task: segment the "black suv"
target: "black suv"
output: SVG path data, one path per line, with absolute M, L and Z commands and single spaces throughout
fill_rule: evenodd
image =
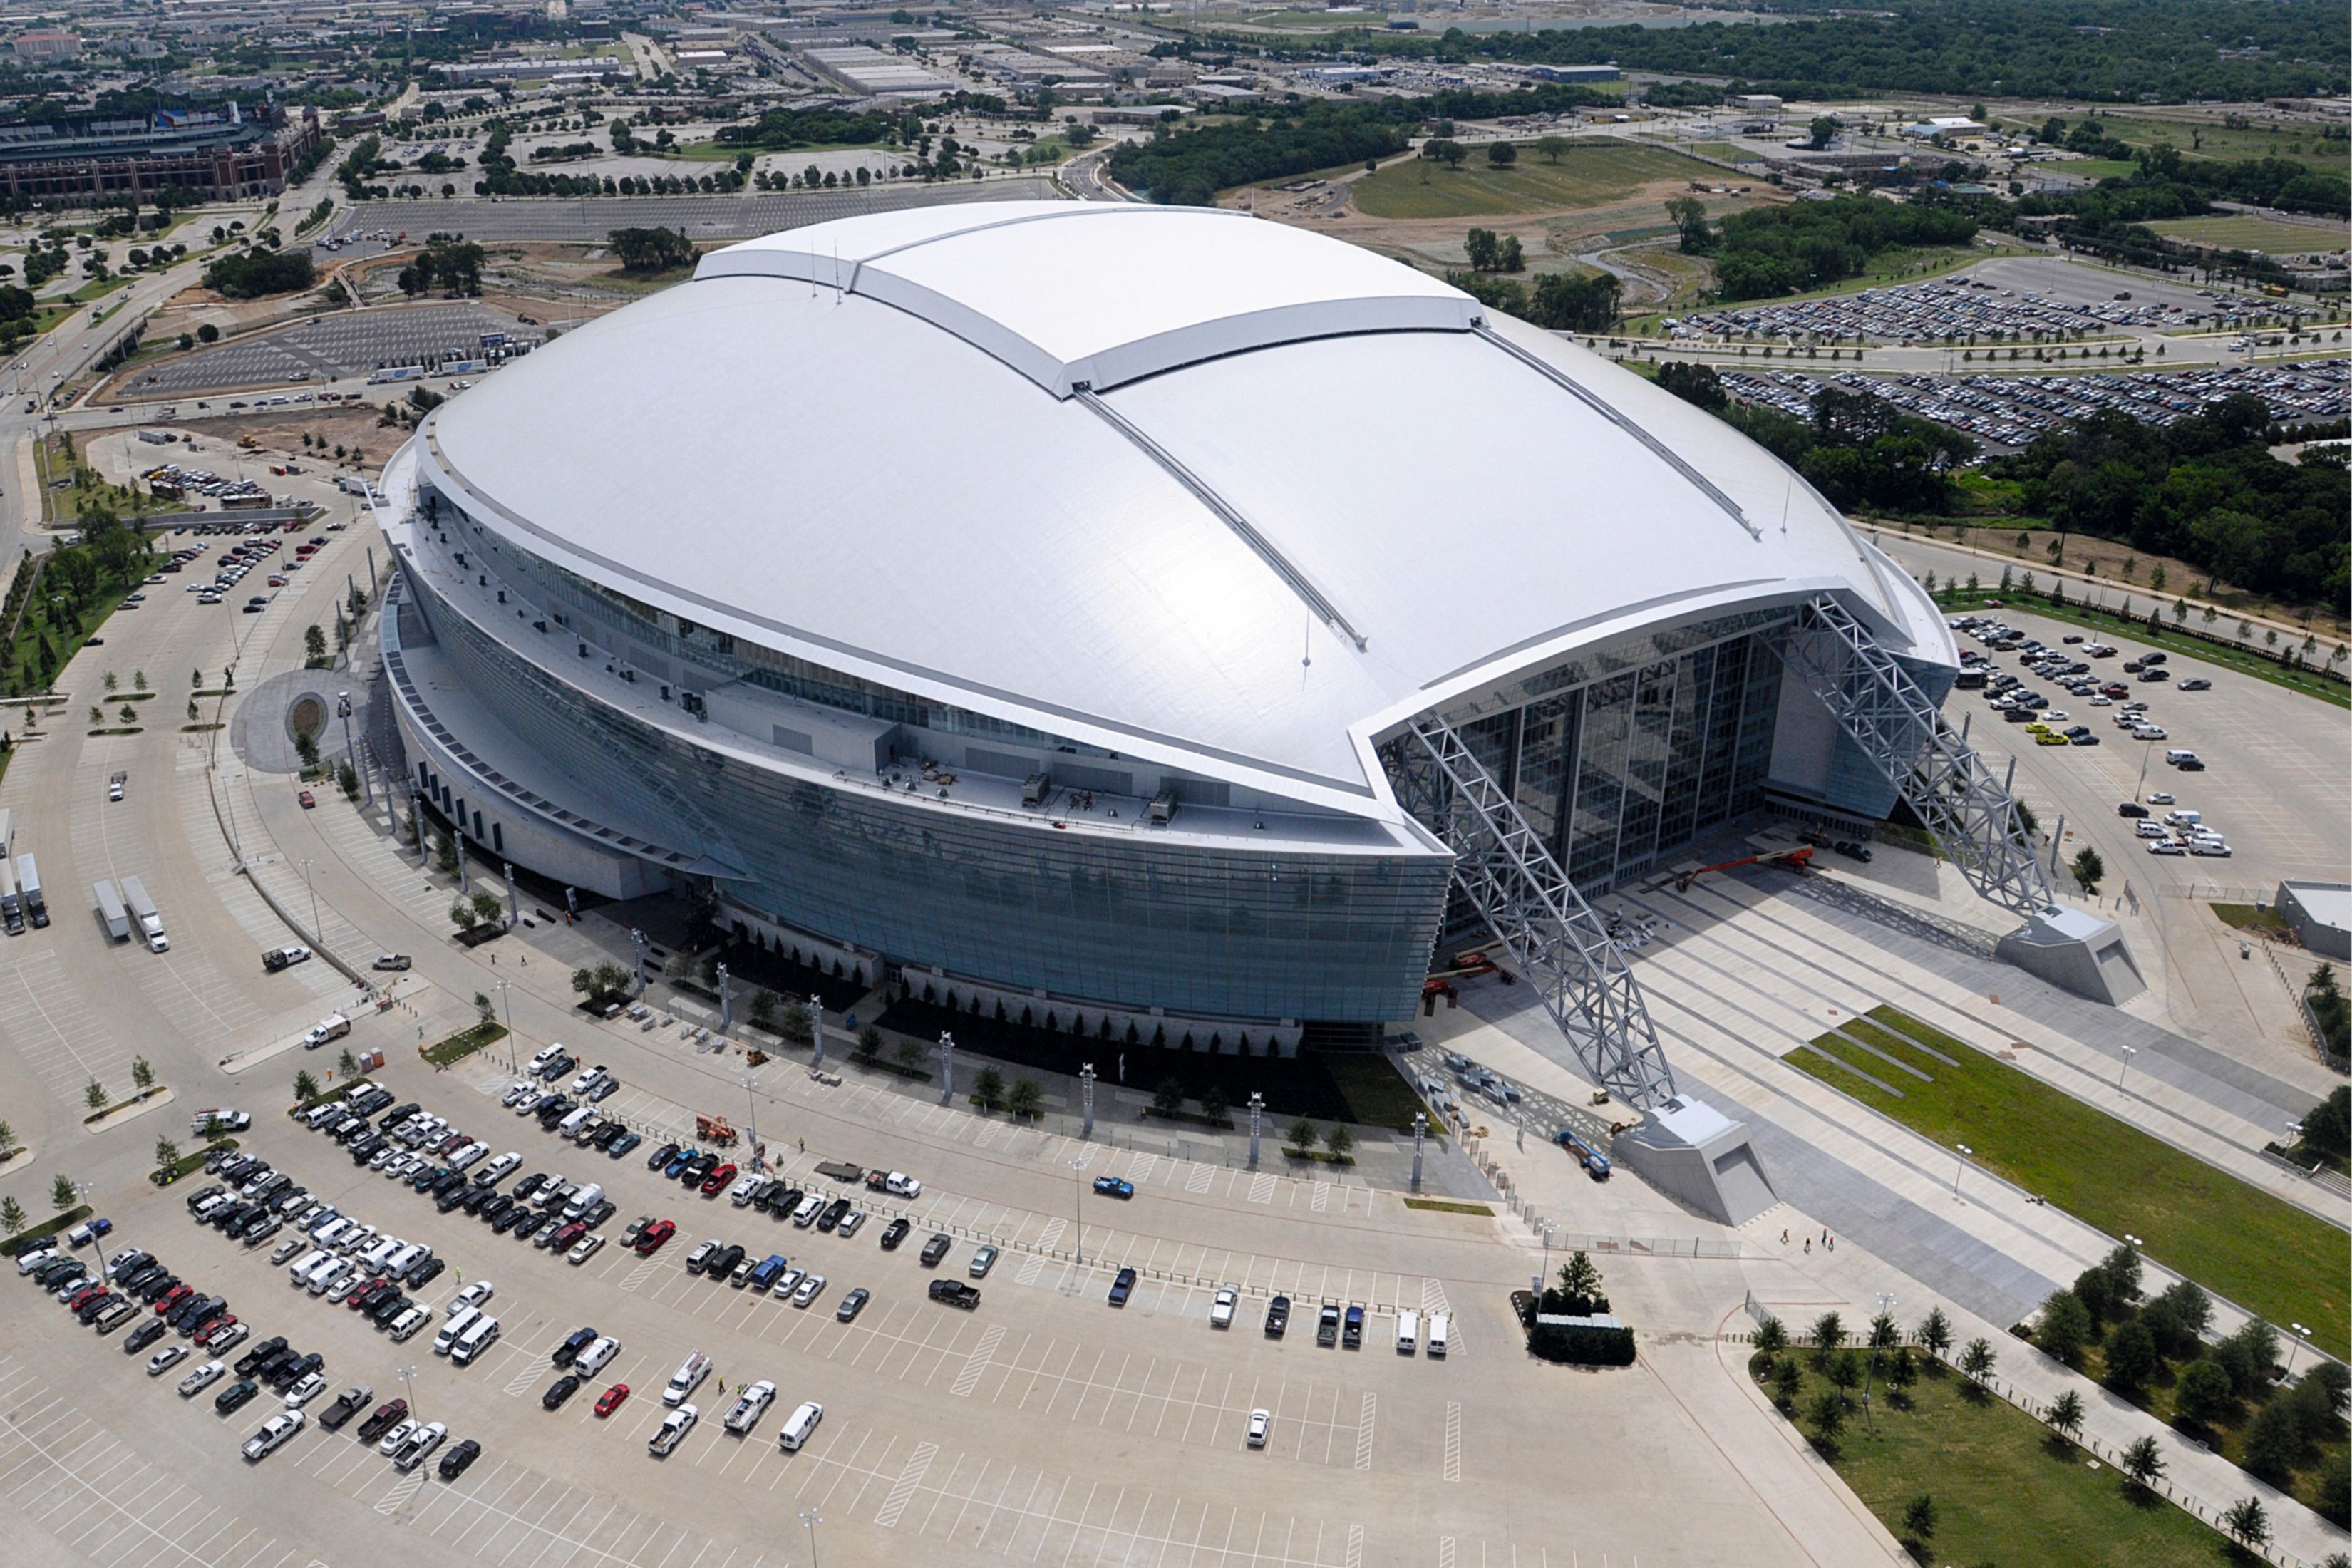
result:
M 909 1221 L 902 1217 L 893 1219 L 879 1235 L 879 1245 L 883 1250 L 895 1250 L 910 1232 L 911 1226 Z
M 952 1246 L 950 1239 L 945 1233 L 937 1233 L 927 1241 L 919 1255 L 919 1259 L 924 1267 L 936 1267 L 945 1257 Z

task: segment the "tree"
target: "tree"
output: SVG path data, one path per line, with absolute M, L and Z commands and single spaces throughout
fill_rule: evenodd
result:
M 2352 1087 L 2339 1086 L 2304 1116 L 2300 1142 L 2305 1148 L 2342 1162 L 2352 1150 Z M 2340 1018 L 2346 1010 L 2341 992 L 2328 965 L 2316 965 L 2306 987 L 2306 998 L 2326 1025 L 2329 1012 Z
M 1813 1358 L 1816 1366 L 1826 1365 L 1830 1357 L 1843 1342 L 1846 1336 L 1840 1314 L 1831 1311 L 1822 1315 L 1812 1327 Z
M 751 1026 L 771 1033 L 775 1031 L 778 1000 L 773 993 L 764 988 L 757 988 L 753 993 L 747 1008 L 747 1020 Z
M 1903 1520 L 1903 1531 L 1906 1536 L 1923 1544 L 1931 1539 L 1936 1531 L 1937 1521 L 1937 1507 L 1931 1495 L 1922 1494 L 1910 1500 L 1906 1506 Z
M 299 1072 L 294 1082 L 294 1091 L 297 1100 L 306 1102 L 316 1099 L 319 1094 L 319 1085 L 310 1073 L 306 1069 Z
M 18 1146 L 11 1125 L 5 1121 L 0 1121 L 0 1154 L 14 1150 Z
M 2352 1466 L 2345 1450 L 2338 1448 L 2331 1453 L 2320 1468 L 2315 1487 L 2317 1500 L 2315 1506 L 2321 1515 L 2341 1530 L 2352 1525 Z M 2340 1564 L 2352 1568 L 2344 1554 L 2338 1552 L 2326 1561 L 2330 1565 Z
M 1465 234 L 1465 253 L 1473 268 L 1478 271 L 1496 270 L 1499 247 L 1497 236 L 1491 230 L 1481 227 L 1473 227 Z
M 2291 1483 L 2292 1474 L 2306 1448 L 2303 1428 L 2290 1399 L 2276 1394 L 2262 1405 L 2246 1432 L 2241 1464 L 2250 1474 L 2283 1489 Z
M 200 342 L 208 345 L 218 342 L 221 335 L 219 328 L 215 323 L 205 322 L 197 327 L 195 335 Z
M 1851 1350 L 1842 1350 L 1830 1359 L 1827 1374 L 1831 1382 L 1843 1394 L 1849 1394 L 1863 1384 L 1864 1374 L 1860 1356 Z
M 1517 150 L 1515 144 L 1506 142 L 1491 142 L 1486 148 L 1486 157 L 1491 168 L 1508 169 L 1517 164 Z
M 2139 1489 L 2151 1489 L 2164 1475 L 2166 1466 L 2158 1440 L 2151 1436 L 2144 1436 L 2126 1447 L 2122 1456 L 2121 1465 L 2129 1482 Z
M 1302 1153 L 1312 1150 L 1318 1141 L 1318 1130 L 1309 1119 L 1301 1117 L 1293 1121 L 1285 1131 L 1285 1143 L 1293 1150 Z
M 22 1231 L 28 1224 L 28 1215 L 18 1200 L 12 1195 L 0 1199 L 0 1227 L 13 1236 Z
M 1603 1278 L 1585 1251 L 1579 1250 L 1572 1253 L 1570 1259 L 1559 1270 L 1559 1289 L 1566 1295 L 1589 1300 L 1601 1296 Z
M 478 924 L 487 925 L 498 922 L 505 910 L 505 902 L 496 894 L 486 889 L 474 892 L 469 901 Z
M 2265 1321 L 2252 1319 L 2213 1348 L 2213 1359 L 2230 1374 L 2234 1389 L 2243 1398 L 2260 1397 L 2274 1374 L 2277 1358 L 2278 1335 Z
M 2237 1396 L 2227 1372 L 2212 1360 L 2201 1356 L 2184 1364 L 2176 1374 L 2174 1402 L 2177 1414 L 2182 1419 L 2200 1425 L 2211 1424 L 2227 1418 L 2237 1407 Z
M 134 1057 L 131 1070 L 135 1087 L 142 1090 L 151 1088 L 154 1081 L 154 1073 L 151 1064 L 143 1056 Z
M 1772 1375 L 1773 1397 L 1776 1405 L 1785 1413 L 1792 1408 L 1802 1384 L 1802 1375 L 1795 1360 L 1783 1358 L 1776 1363 Z
M 173 1174 L 181 1156 L 178 1145 L 167 1137 L 159 1137 L 153 1150 L 158 1174 L 168 1180 Z
M 2108 1335 L 2104 1347 L 2107 1384 L 2126 1394 L 2140 1388 L 2162 1366 L 2153 1337 L 2144 1324 L 2135 1318 L 2118 1324 Z
M 2049 1409 L 2047 1420 L 2053 1429 L 2070 1441 L 2078 1436 L 2085 1412 L 2084 1403 L 2078 1390 L 2069 1388 L 2061 1394 Z
M 1445 163 L 1449 169 L 1458 169 L 1466 157 L 1466 150 L 1457 141 L 1444 137 L 1433 137 L 1423 142 L 1421 153 L 1422 157 Z
M 1683 195 L 1671 198 L 1665 203 L 1665 212 L 1679 232 L 1679 247 L 1685 254 L 1700 255 L 1713 249 L 1714 237 L 1708 226 L 1705 204 L 1695 196 Z
M 1351 1131 L 1344 1123 L 1335 1122 L 1323 1132 L 1322 1140 L 1330 1155 L 1339 1160 L 1346 1160 L 1356 1142 Z
M 858 1035 L 853 1054 L 858 1060 L 870 1064 L 876 1058 L 883 1042 L 883 1037 L 877 1026 L 869 1023 L 862 1027 Z
M 902 1068 L 913 1069 L 919 1064 L 924 1048 L 920 1043 L 911 1038 L 902 1038 L 898 1043 L 894 1053 L 897 1062 Z
M 73 1180 L 61 1173 L 53 1178 L 49 1196 L 54 1206 L 61 1211 L 70 1209 L 77 1203 L 77 1192 Z
M 1164 1118 L 1175 1115 L 1181 1109 L 1185 1098 L 1181 1082 L 1173 1077 L 1165 1078 L 1155 1087 L 1152 1102 L 1154 1111 Z
M 689 266 L 698 258 L 698 249 L 682 232 L 664 227 L 630 227 L 612 231 L 607 238 L 614 253 L 621 258 L 625 272 L 660 272 Z
M 1785 1327 L 1777 1316 L 1768 1316 L 1759 1324 L 1753 1337 L 1753 1342 L 1759 1352 L 1767 1358 L 1768 1363 L 1780 1356 L 1788 1347 L 1788 1336 Z
M 1567 138 L 1559 134 L 1548 133 L 1538 138 L 1534 144 L 1537 151 L 1547 162 L 1557 165 L 1561 155 L 1573 144 Z
M 1981 1336 L 1971 1340 L 1964 1349 L 1960 1358 L 1960 1370 L 1972 1380 L 1980 1382 L 1990 1373 L 1996 1363 L 1996 1353 L 1988 1341 Z
M 1823 1389 L 1818 1394 L 1810 1409 L 1809 1414 L 1821 1438 L 1832 1441 L 1842 1430 L 1845 1411 L 1845 1404 L 1843 1394 L 1835 1389 Z
M 1895 1347 L 1900 1340 L 1900 1331 L 1890 1313 L 1883 1312 L 1872 1320 L 1868 1331 L 1867 1343 L 1873 1353 L 1874 1364 L 1881 1353 Z
M 976 1076 L 971 1099 L 973 1103 L 985 1111 L 996 1110 L 1004 1100 L 1005 1081 L 1002 1072 L 994 1064 L 983 1066 Z
M 100 1081 L 93 1079 L 86 1086 L 84 1093 L 85 1102 L 93 1112 L 103 1110 L 108 1102 L 107 1091 Z
M 1197 1097 L 1202 1115 L 1213 1124 L 1225 1122 L 1229 1101 L 1222 1084 L 1213 1083 L 1202 1089 Z
M 2231 1505 L 2221 1517 L 2222 1527 L 2231 1539 L 2243 1547 L 2257 1548 L 2266 1543 L 2271 1534 L 2265 1508 L 2258 1497 L 2249 1496 Z
M 2191 1281 L 2180 1280 L 2167 1289 L 2143 1309 L 2140 1319 L 2156 1337 L 2161 1352 L 2175 1358 L 2194 1353 L 2210 1321 L 2211 1303 L 2204 1291 Z
M 2044 1302 L 2034 1335 L 2036 1344 L 2046 1353 L 2064 1365 L 2074 1366 L 2095 1327 L 2091 1315 L 2078 1296 L 2069 1289 L 2053 1292 Z
M 1938 1305 L 1932 1310 L 1917 1329 L 1917 1338 L 1926 1348 L 1940 1359 L 1953 1343 L 1953 1335 L 1948 1317 Z
M 454 899 L 447 913 L 449 920 L 463 932 L 470 931 L 478 922 L 472 906 L 468 900 L 463 898 Z
M 1006 1095 L 1006 1110 L 1012 1115 L 1025 1120 L 1038 1115 L 1043 1097 L 1042 1088 L 1036 1079 L 1024 1076 L 1013 1080 Z
M 2103 859 L 2095 848 L 2086 846 L 2072 859 L 2071 868 L 2075 879 L 2086 894 L 2095 894 L 2105 869 Z

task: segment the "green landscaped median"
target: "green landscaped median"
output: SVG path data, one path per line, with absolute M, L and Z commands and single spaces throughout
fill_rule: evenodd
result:
M 2352 1243 L 2344 1231 L 1895 1009 L 1883 1006 L 1843 1027 L 1885 1057 L 1832 1033 L 1789 1055 L 1787 1061 L 1948 1148 L 1965 1142 L 1979 1164 L 2115 1237 L 2141 1237 L 2147 1256 L 2279 1325 L 2299 1321 L 2314 1328 L 2313 1339 L 2340 1357 L 2352 1348 L 2352 1310 L 2347 1310 L 2347 1275 Z

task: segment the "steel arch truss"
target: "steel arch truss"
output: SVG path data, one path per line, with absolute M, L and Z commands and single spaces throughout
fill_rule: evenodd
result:
M 1594 1083 L 1622 1102 L 1646 1109 L 1675 1094 L 1675 1083 L 1634 978 L 1606 930 L 1503 788 L 1450 725 L 1433 714 L 1382 748 L 1383 760 L 1402 803 L 1454 853 L 1454 884 L 1478 910 L 1537 993 L 1580 1064 Z
M 1809 602 L 1779 646 L 1782 658 L 1832 713 L 1842 729 L 1885 773 L 1979 896 L 2025 916 L 2046 911 L 2056 903 L 2008 788 L 1994 776 L 1912 677 L 1843 606 L 1826 595 Z

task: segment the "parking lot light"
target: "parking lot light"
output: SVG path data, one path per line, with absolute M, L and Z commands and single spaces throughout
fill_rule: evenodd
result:
M 1954 1190 L 1957 1197 L 1960 1194 L 1960 1182 L 1967 1162 L 1973 1154 L 1973 1149 L 1963 1143 L 1959 1143 L 1955 1146 L 1959 1157 L 1956 1164 Z
M 800 1511 L 799 1518 L 808 1533 L 811 1553 L 811 1568 L 820 1568 L 816 1531 L 816 1527 L 823 1522 L 821 1512 L 814 1509 Z
M 1076 1226 L 1075 1247 L 1077 1264 L 1083 1267 L 1083 1194 L 1084 1188 L 1083 1173 L 1089 1162 L 1085 1156 L 1073 1158 L 1069 1163 L 1074 1173 L 1074 1209 Z

